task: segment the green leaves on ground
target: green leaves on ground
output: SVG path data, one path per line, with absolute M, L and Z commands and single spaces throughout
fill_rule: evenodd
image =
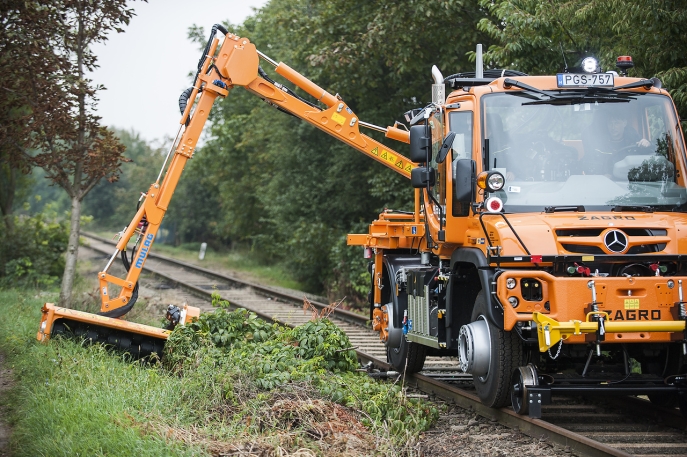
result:
M 40 213 L 32 217 L 5 216 L 12 219 L 13 223 L 8 225 L 0 223 L 0 288 L 10 286 L 15 287 L 21 284 L 29 286 L 45 287 L 57 282 L 64 268 L 64 260 L 63 255 L 67 247 L 68 231 L 65 222 L 59 223 L 52 220 L 50 215 Z
M 362 412 L 362 423 L 374 431 L 387 430 L 390 438 L 389 446 L 397 446 L 427 429 L 438 417 L 438 410 L 430 405 L 406 399 L 398 385 L 372 381 L 367 375 L 354 371 L 358 366 L 356 355 L 346 335 L 337 326 L 327 319 L 312 321 L 292 329 L 264 322 L 245 309 L 229 312 L 224 308 L 210 314 L 203 314 L 197 322 L 175 329 L 165 347 L 164 363 L 167 368 L 182 375 L 191 385 L 200 382 L 200 378 L 214 385 L 213 390 L 222 395 L 217 401 L 217 408 L 229 408 L 236 420 L 238 404 L 247 398 L 268 399 L 285 389 L 287 393 L 295 384 L 310 391 L 309 395 L 335 402 Z M 227 402 L 223 407 L 222 397 Z
M 260 451 L 264 455 L 276 455 L 308 449 L 319 455 L 399 455 L 411 449 L 420 432 L 428 428 L 437 417 L 437 409 L 429 403 L 404 397 L 399 385 L 372 381 L 367 375 L 352 371 L 357 365 L 346 336 L 329 321 L 313 322 L 293 330 L 266 323 L 244 310 L 230 312 L 224 309 L 201 317 L 197 324 L 175 329 L 164 362 L 171 370 L 154 363 L 140 363 L 98 346 L 58 337 L 43 345 L 35 341 L 42 301 L 56 298 L 55 294 L 35 296 L 30 291 L 0 290 L 0 300 L 11 319 L 0 320 L 0 350 L 5 356 L 4 369 L 12 369 L 16 382 L 0 404 L 12 425 L 11 454 L 18 457 L 41 455 L 135 455 L 144 456 L 227 455 Z

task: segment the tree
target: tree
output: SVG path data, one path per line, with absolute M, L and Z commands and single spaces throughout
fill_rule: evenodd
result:
M 169 147 L 153 148 L 135 132 L 115 129 L 114 133 L 122 144 L 126 147 L 126 155 L 130 162 L 123 166 L 117 182 L 112 183 L 102 179 L 83 200 L 82 213 L 93 216 L 96 225 L 100 228 L 116 228 L 121 231 L 124 224 L 130 220 L 137 210 L 137 202 L 140 197 L 140 192 L 146 189 L 146 186 L 155 181 Z
M 385 208 L 412 209 L 413 191 L 407 180 L 306 123 L 275 110 L 244 91 L 237 89 L 224 102 L 216 104 L 212 111 L 209 141 L 196 153 L 186 172 L 202 178 L 193 182 L 188 191 L 198 193 L 198 184 L 216 189 L 218 210 L 206 224 L 225 237 L 246 242 L 270 254 L 271 260 L 283 260 L 294 276 L 318 292 L 359 280 L 365 269 L 359 248 L 345 247 L 346 233 L 361 230 Z M 332 93 L 339 93 L 362 120 L 379 125 L 391 125 L 408 109 L 426 105 L 431 98 L 431 65 L 437 64 L 446 74 L 474 69 L 465 54 L 479 42 L 486 42 L 488 35 L 476 29 L 477 21 L 486 15 L 474 1 L 434 0 L 403 2 L 384 0 L 372 2 L 365 0 L 314 2 L 310 0 L 273 0 L 240 26 L 228 28 L 233 32 L 247 37 L 263 52 L 277 61 L 282 60 Z M 407 155 L 407 146 L 389 141 L 391 147 Z M 191 200 L 180 187 L 176 199 Z M 204 43 L 207 38 L 195 29 L 192 34 Z M 354 257 L 360 260 L 353 269 L 349 261 Z M 385 142 L 376 132 L 363 132 Z M 334 294 L 351 295 L 338 289 Z M 263 63 L 263 69 L 270 73 L 269 65 Z M 308 94 L 300 94 L 316 103 Z M 203 171 L 191 173 L 198 166 Z
M 29 142 L 35 125 L 39 125 L 48 120 L 51 107 L 60 102 L 56 93 L 51 91 L 53 72 L 59 73 L 68 68 L 69 61 L 63 56 L 55 52 L 51 45 L 45 45 L 52 40 L 53 29 L 44 25 L 53 23 L 59 19 L 59 12 L 54 8 L 32 4 L 19 0 L 0 2 L 0 107 L 0 177 L 0 211 L 8 228 L 8 233 L 12 234 L 12 212 L 17 184 L 21 175 L 29 173 L 32 165 L 24 152 Z M 39 92 L 44 94 L 41 101 L 43 109 L 39 108 L 32 111 L 30 92 Z M 35 107 L 38 100 L 32 100 Z
M 629 75 L 649 78 L 657 75 L 671 92 L 682 118 L 687 117 L 687 56 L 683 51 L 687 46 L 687 5 L 681 0 L 503 0 L 480 0 L 480 4 L 494 16 L 480 20 L 479 28 L 490 35 L 497 41 L 484 56 L 494 66 L 504 66 L 535 74 L 544 74 L 564 70 L 564 54 L 569 66 L 573 66 L 580 57 L 593 54 L 599 58 L 603 68 L 613 70 L 618 55 L 632 55 L 636 66 Z
M 113 181 L 117 179 L 120 165 L 127 160 L 123 155 L 124 147 L 109 130 L 100 125 L 100 119 L 95 113 L 98 91 L 105 88 L 93 84 L 86 74 L 96 67 L 97 58 L 90 49 L 91 45 L 106 40 L 109 31 L 123 32 L 122 26 L 128 24 L 134 13 L 132 8 L 126 8 L 126 0 L 50 0 L 41 2 L 25 1 L 13 1 L 1 10 L 6 27 L 3 33 L 3 47 L 13 52 L 3 56 L 3 72 L 7 71 L 10 81 L 3 75 L 5 97 L 2 101 L 10 113 L 10 126 L 4 135 L 3 144 L 11 144 L 8 154 L 12 163 L 42 167 L 50 180 L 65 190 L 71 201 L 71 226 L 59 302 L 61 306 L 69 305 L 76 268 L 80 227 L 81 203 L 86 194 L 103 178 Z

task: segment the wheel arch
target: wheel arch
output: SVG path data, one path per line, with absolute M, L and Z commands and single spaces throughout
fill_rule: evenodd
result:
M 496 298 L 492 286 L 495 279 L 496 271 L 488 265 L 486 258 L 481 250 L 474 248 L 459 248 L 453 252 L 450 263 L 452 276 L 447 291 L 447 316 L 451 327 L 456 327 L 453 333 L 457 339 L 460 326 L 470 323 L 472 310 L 474 306 L 474 301 L 480 290 L 484 290 L 487 307 L 487 318 L 498 328 L 503 329 L 504 321 L 503 308 Z

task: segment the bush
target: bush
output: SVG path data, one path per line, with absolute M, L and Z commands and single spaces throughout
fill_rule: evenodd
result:
M 64 271 L 64 262 L 63 255 L 66 250 L 68 241 L 68 231 L 65 223 L 50 222 L 44 214 L 40 213 L 32 217 L 16 216 L 11 219 L 11 228 L 6 224 L 0 224 L 0 287 L 24 285 L 31 286 L 47 286 L 56 282 Z
M 246 427 L 257 433 L 265 433 L 265 427 L 277 427 L 275 415 L 284 420 L 284 407 L 301 419 L 293 421 L 307 430 L 308 425 L 299 421 L 308 415 L 300 410 L 307 407 L 311 412 L 328 403 L 335 403 L 347 409 L 351 415 L 359 418 L 356 423 L 378 437 L 379 454 L 398 454 L 394 450 L 403 449 L 438 418 L 438 410 L 432 405 L 421 401 L 408 399 L 398 384 L 372 381 L 366 374 L 355 371 L 359 364 L 346 334 L 326 318 L 308 322 L 293 329 L 261 321 L 255 314 L 243 309 L 231 312 L 223 308 L 201 316 L 197 322 L 175 328 L 165 346 L 164 366 L 184 377 L 184 385 L 201 387 L 203 393 L 187 391 L 189 396 L 182 396 L 181 401 L 195 404 L 210 411 L 219 412 L 230 422 L 244 421 L 248 410 L 253 411 L 248 415 L 257 418 Z M 228 305 L 215 294 L 213 304 L 224 307 Z

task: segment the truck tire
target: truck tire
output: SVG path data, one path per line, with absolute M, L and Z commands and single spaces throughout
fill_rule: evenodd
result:
M 487 302 L 482 291 L 476 298 L 470 322 L 474 322 L 483 318 L 487 323 L 489 331 L 491 345 L 489 366 L 487 374 L 483 376 L 473 375 L 474 384 L 478 395 L 482 403 L 489 407 L 498 408 L 510 405 L 511 376 L 514 370 L 522 364 L 522 345 L 518 336 L 515 332 L 508 332 L 498 328 L 490 322 L 487 317 Z
M 387 361 L 394 369 L 400 373 L 412 374 L 422 370 L 426 357 L 426 347 L 417 343 L 407 341 L 402 335 L 400 345 L 396 348 L 391 348 L 387 347 Z

